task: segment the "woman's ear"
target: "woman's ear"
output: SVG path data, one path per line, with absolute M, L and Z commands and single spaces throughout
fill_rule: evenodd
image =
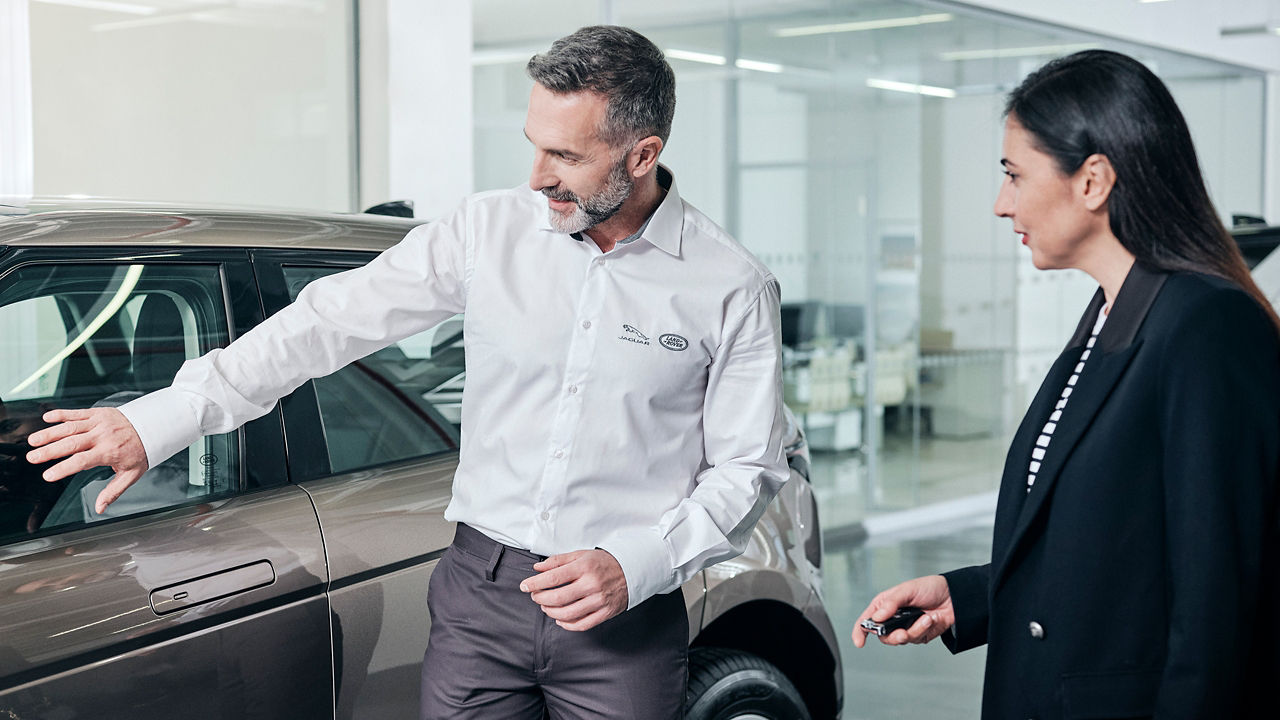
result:
M 628 172 L 636 178 L 642 177 L 652 171 L 656 167 L 659 155 L 663 146 L 663 142 L 658 136 L 649 136 L 637 142 L 629 153 L 627 161 Z
M 1093 212 L 1105 206 L 1116 181 L 1116 175 L 1113 167 L 1108 158 L 1100 153 L 1095 153 L 1085 160 L 1077 174 L 1080 181 L 1080 187 L 1086 207 Z

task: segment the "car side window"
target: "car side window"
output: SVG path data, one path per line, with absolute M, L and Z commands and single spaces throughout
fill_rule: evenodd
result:
M 101 516 L 93 511 L 94 500 L 113 475 L 109 468 L 91 468 L 57 483 L 45 483 L 40 475 L 48 465 L 34 466 L 25 461 L 28 434 L 47 426 L 41 417 L 47 410 L 118 406 L 169 384 L 184 361 L 228 342 L 226 307 L 219 268 L 211 265 L 145 264 L 57 264 L 23 265 L 0 279 L 0 332 L 5 339 L 0 359 L 0 543 L 51 530 L 164 508 L 227 493 L 239 486 L 237 434 L 207 437 L 148 472 Z
M 458 447 L 461 396 L 465 373 L 462 343 L 462 318 L 457 316 L 429 330 L 393 344 L 343 368 L 333 374 L 313 381 L 332 472 L 344 472 L 454 450 Z M 338 272 L 343 268 L 294 267 L 282 268 L 291 299 L 296 299 L 303 287 L 321 277 Z

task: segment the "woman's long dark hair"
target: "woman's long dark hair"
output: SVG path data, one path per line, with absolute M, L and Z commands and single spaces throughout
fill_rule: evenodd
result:
M 1052 157 L 1063 174 L 1073 175 L 1091 154 L 1106 155 L 1117 177 L 1108 200 L 1110 227 L 1123 246 L 1148 268 L 1165 271 L 1195 271 L 1230 279 L 1256 299 L 1280 331 L 1280 319 L 1251 276 L 1238 247 L 1219 218 L 1206 189 L 1188 126 L 1165 84 L 1141 63 L 1123 54 L 1102 50 L 1087 50 L 1053 60 L 1029 75 L 1009 96 L 1004 112 L 1030 133 L 1039 149 Z

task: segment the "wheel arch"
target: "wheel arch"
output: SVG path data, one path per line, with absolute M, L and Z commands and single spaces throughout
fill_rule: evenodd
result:
M 735 649 L 754 654 L 773 664 L 792 681 L 807 705 L 812 719 L 838 718 L 842 692 L 838 657 L 833 655 L 833 648 L 824 634 L 802 611 L 787 603 L 770 599 L 760 599 L 739 604 L 721 613 L 698 634 L 690 647 L 715 647 Z

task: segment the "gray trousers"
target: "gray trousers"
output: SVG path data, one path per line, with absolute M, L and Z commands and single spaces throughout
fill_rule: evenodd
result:
M 591 719 L 678 720 L 682 715 L 687 679 L 688 620 L 681 591 L 656 596 L 588 631 L 574 632 L 560 628 L 517 585 L 536 573 L 531 567 L 543 557 L 497 543 L 470 527 L 459 524 L 454 541 L 433 572 L 427 597 L 432 626 L 422 668 L 420 719 L 583 720 Z

